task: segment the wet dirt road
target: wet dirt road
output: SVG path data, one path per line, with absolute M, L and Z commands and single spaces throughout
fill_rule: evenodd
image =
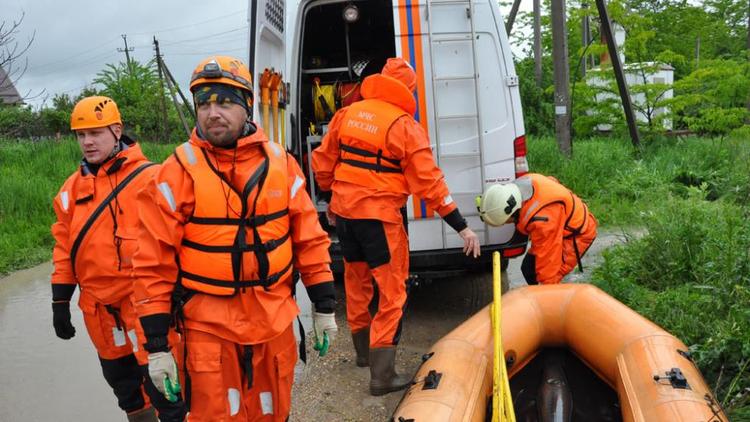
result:
M 85 331 L 80 311 L 75 305 L 71 306 L 76 336 L 68 341 L 57 339 L 52 329 L 49 278 L 52 268 L 49 262 L 31 269 L 20 271 L 0 280 L 0 422 L 74 421 L 79 422 L 124 421 L 125 417 L 118 407 L 110 388 L 103 379 L 97 357 Z M 340 300 L 337 316 L 340 331 L 337 341 L 329 355 L 323 358 L 310 356 L 308 365 L 299 364 L 294 388 L 292 421 L 328 420 L 345 421 L 385 421 L 392 414 L 401 397 L 399 392 L 380 397 L 371 397 L 368 393 L 369 372 L 367 368 L 358 368 L 352 363 L 353 349 L 349 332 L 346 326 L 343 292 L 339 290 Z M 412 294 L 404 321 L 403 333 L 398 355 L 399 369 L 411 373 L 417 370 L 421 357 L 433 343 L 471 315 L 462 279 L 449 279 L 442 282 L 416 288 Z M 600 251 L 622 239 L 617 235 L 601 235 L 583 260 L 587 271 L 600 260 Z M 521 260 L 517 258 L 510 263 L 509 277 L 513 286 L 524 285 L 519 269 Z M 309 301 L 304 295 L 304 289 L 299 289 L 304 324 L 309 331 Z M 580 275 L 572 274 L 570 278 L 578 282 Z

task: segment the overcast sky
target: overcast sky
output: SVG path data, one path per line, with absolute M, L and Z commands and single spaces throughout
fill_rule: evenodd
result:
M 124 43 L 121 35 L 126 34 L 132 57 L 144 63 L 154 57 L 152 38 L 157 36 L 165 62 L 185 93 L 192 70 L 201 59 L 211 54 L 224 54 L 235 55 L 247 62 L 248 47 L 247 0 L 213 0 L 209 1 L 165 0 L 148 1 L 142 0 L 119 1 L 103 0 L 1 0 L 0 21 L 11 22 L 26 13 L 16 38 L 25 45 L 35 31 L 34 43 L 24 57 L 28 59 L 28 70 L 16 84 L 21 95 L 37 94 L 43 90 L 46 94 L 28 102 L 38 107 L 45 97 L 51 99 L 56 93 L 67 93 L 74 96 L 92 81 L 105 64 L 124 61 Z M 530 8 L 531 1 L 525 1 L 522 9 Z

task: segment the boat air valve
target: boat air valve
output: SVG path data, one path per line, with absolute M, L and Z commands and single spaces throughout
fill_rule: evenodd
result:
M 665 372 L 665 376 L 661 376 L 657 374 L 652 377 L 657 382 L 664 379 L 669 381 L 672 387 L 676 389 L 691 389 L 687 381 L 682 372 L 679 368 L 673 368 L 669 371 Z
M 424 381 L 422 389 L 425 390 L 436 389 L 440 382 L 443 373 L 439 373 L 434 370 L 430 370 L 427 375 L 424 379 Z

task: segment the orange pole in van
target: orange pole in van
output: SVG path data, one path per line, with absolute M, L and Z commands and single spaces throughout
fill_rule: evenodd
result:
M 266 131 L 268 137 L 269 125 L 269 119 L 270 97 L 270 86 L 272 73 L 267 67 L 259 78 L 259 84 L 261 91 L 261 119 L 263 130 Z
M 273 141 L 279 144 L 279 131 L 278 133 L 279 125 L 279 86 L 281 82 L 281 74 L 277 72 L 273 72 L 270 79 L 269 84 L 273 131 Z

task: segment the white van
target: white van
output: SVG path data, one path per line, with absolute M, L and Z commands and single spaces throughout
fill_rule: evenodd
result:
M 311 152 L 319 143 L 333 109 L 322 118 L 314 112 L 314 81 L 329 90 L 350 92 L 367 73 L 379 71 L 387 58 L 397 56 L 407 59 L 415 69 L 418 77 L 416 118 L 428 132 L 436 161 L 443 171 L 452 195 L 469 224 L 482 240 L 482 256 L 480 262 L 463 256 L 459 236 L 418 198 L 411 197 L 407 206 L 412 276 L 430 279 L 454 275 L 467 270 L 490 269 L 491 251 L 501 250 L 505 259 L 522 254 L 526 246 L 526 238 L 515 238 L 513 225 L 492 229 L 480 220 L 474 200 L 487 184 L 511 181 L 528 171 L 520 95 L 510 47 L 496 0 L 302 0 L 285 2 L 281 0 L 250 0 L 250 67 L 257 77 L 265 68 L 284 69 L 284 78 L 289 84 L 290 102 L 286 109 L 287 131 L 286 148 L 297 157 L 308 176 L 309 193 L 322 214 L 327 204 L 320 198 L 308 160 Z M 343 272 L 337 245 L 333 242 L 334 271 Z

